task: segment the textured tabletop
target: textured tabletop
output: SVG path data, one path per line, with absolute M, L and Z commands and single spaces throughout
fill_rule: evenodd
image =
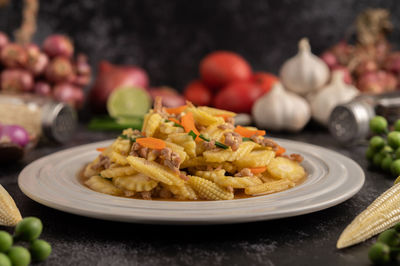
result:
M 17 177 L 23 167 L 36 159 L 59 150 L 86 143 L 113 138 L 118 133 L 105 133 L 91 132 L 81 126 L 74 138 L 68 145 L 60 146 L 40 145 L 21 162 L 10 166 L 1 166 L 0 171 L 0 181 L 14 198 L 23 216 L 36 216 L 41 218 L 45 226 L 42 238 L 48 240 L 53 246 L 53 252 L 49 260 L 39 265 L 247 265 L 370 265 L 367 257 L 368 247 L 376 240 L 370 240 L 354 247 L 339 251 L 335 247 L 337 239 L 344 227 L 360 212 L 372 202 L 375 198 L 392 184 L 393 180 L 378 172 L 373 171 L 367 167 L 367 162 L 364 158 L 364 147 L 358 146 L 347 148 L 339 146 L 326 131 L 315 127 L 310 127 L 300 134 L 275 134 L 274 136 L 312 143 L 338 151 L 359 163 L 366 173 L 366 181 L 361 191 L 348 201 L 325 210 L 301 216 L 270 221 L 242 224 L 210 226 L 164 226 L 120 223 L 92 219 L 61 212 L 38 204 L 22 194 L 17 185 Z

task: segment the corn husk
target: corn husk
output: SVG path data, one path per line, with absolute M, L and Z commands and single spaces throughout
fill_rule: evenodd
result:
M 379 233 L 394 226 L 396 223 L 400 222 L 400 183 L 397 183 L 381 195 L 351 222 L 342 233 L 337 243 L 337 248 L 343 248 L 362 242 Z
M 4 188 L 1 184 L 0 187 L 0 225 L 7 226 L 15 226 L 18 222 L 22 220 L 21 214 L 14 201 L 10 195 Z

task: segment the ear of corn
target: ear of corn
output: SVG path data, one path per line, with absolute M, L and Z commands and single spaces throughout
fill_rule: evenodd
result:
M 352 221 L 350 225 L 348 225 L 339 238 L 337 244 L 337 248 L 343 248 L 362 242 L 379 233 L 393 226 L 400 221 L 400 182 L 386 191 Z
M 14 201 L 8 192 L 6 191 L 2 185 L 0 185 L 0 225 L 7 226 L 15 226 L 18 222 L 22 220 L 22 218 L 20 213 Z
M 199 196 L 201 198 L 208 200 L 226 200 L 233 199 L 234 195 L 233 192 L 231 192 L 219 186 L 215 183 L 206 179 L 200 177 L 194 176 L 189 176 L 188 184 L 189 182 L 189 184 L 195 191 Z
M 273 177 L 277 179 L 289 179 L 293 182 L 296 182 L 305 177 L 306 175 L 304 168 L 297 162 L 291 160 L 283 157 L 277 157 L 273 159 L 272 159 L 270 163 L 267 165 L 267 170 L 269 174 Z

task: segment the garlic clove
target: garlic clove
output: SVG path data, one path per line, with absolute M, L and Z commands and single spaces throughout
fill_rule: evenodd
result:
M 277 82 L 273 87 L 270 92 L 258 99 L 253 106 L 252 112 L 255 123 L 258 127 L 277 131 L 281 130 L 298 131 L 302 129 L 307 123 L 311 117 L 311 113 L 309 105 L 303 98 L 293 93 L 286 91 L 280 82 Z
M 355 87 L 344 82 L 344 75 L 342 71 L 333 71 L 331 82 L 314 96 L 309 98 L 312 112 L 312 117 L 321 124 L 326 126 L 328 123 L 330 114 L 336 105 L 341 104 L 347 102 L 351 100 L 359 94 L 359 91 Z
M 300 95 L 305 95 L 313 91 L 321 89 L 328 81 L 330 72 L 328 67 L 325 62 L 318 57 L 311 53 L 311 48 L 307 37 L 300 40 L 298 45 L 299 49 L 298 53 L 284 63 L 280 71 L 281 80 L 284 86 L 289 90 Z

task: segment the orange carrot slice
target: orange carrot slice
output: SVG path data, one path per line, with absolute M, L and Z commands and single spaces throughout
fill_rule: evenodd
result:
M 180 125 L 182 123 L 180 121 L 176 119 L 171 117 L 172 118 L 169 118 L 167 119 L 175 123 Z
M 188 132 L 193 131 L 197 136 L 195 140 L 198 141 L 202 140 L 198 137 L 200 134 L 198 130 L 197 130 L 195 126 L 195 122 L 193 116 L 194 115 L 190 112 L 188 112 L 188 113 L 183 116 L 182 115 L 181 121 L 181 125 L 184 127 L 185 131 L 185 132 L 190 133 Z
M 142 138 L 137 138 L 136 141 L 138 143 L 142 146 L 147 148 L 160 150 L 165 148 L 166 147 L 166 143 L 163 140 L 151 137 L 146 137 Z
M 243 137 L 245 137 L 249 138 L 254 135 L 261 136 L 265 135 L 266 134 L 265 130 L 251 130 L 241 126 L 237 126 L 234 131 L 239 134 Z
M 187 107 L 187 105 L 182 105 L 184 106 L 181 106 L 173 108 L 165 108 L 166 112 L 170 114 L 179 114 L 183 112 Z
M 257 174 L 262 173 L 266 171 L 267 167 L 256 167 L 252 168 L 249 168 L 250 170 L 253 174 Z
M 99 152 L 104 152 L 102 151 L 106 150 L 106 147 L 99 147 L 101 148 L 97 148 L 95 149 Z
M 281 146 L 278 146 L 278 149 L 275 151 L 275 155 L 278 156 L 279 156 L 285 153 L 286 151 L 286 149 Z

